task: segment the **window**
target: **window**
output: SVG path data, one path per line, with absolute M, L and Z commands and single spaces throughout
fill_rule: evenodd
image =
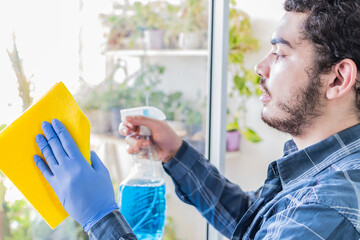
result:
M 210 2 L 206 0 L 198 1 L 138 1 L 78 1 L 52 1 L 38 0 L 32 1 L 14 0 L 1 10 L 1 57 L 1 100 L 0 109 L 7 114 L 1 114 L 0 123 L 10 124 L 29 104 L 23 106 L 24 98 L 18 93 L 18 80 L 14 72 L 22 69 L 23 76 L 30 82 L 28 98 L 35 101 L 58 81 L 63 81 L 76 98 L 92 123 L 92 133 L 91 142 L 93 149 L 97 150 L 110 170 L 116 188 L 128 169 L 131 163 L 124 147 L 124 142 L 117 132 L 119 121 L 119 109 L 147 104 L 159 107 L 165 112 L 171 125 L 177 132 L 202 152 L 206 153 L 207 112 L 208 104 L 209 16 Z M 23 232 L 22 239 L 33 239 L 58 238 L 77 239 L 86 238 L 80 226 L 69 218 L 52 232 L 46 224 L 6 179 L 6 201 L 7 207 L 3 213 L 8 215 L 9 232 L 3 231 L 4 236 L 11 237 L 19 236 L 17 232 Z M 171 180 L 167 179 L 168 196 L 167 225 L 168 238 L 176 236 L 183 239 L 202 239 L 206 237 L 206 224 L 200 215 L 190 206 L 184 204 L 175 196 Z M 21 59 L 17 69 L 13 69 L 6 50 L 16 55 Z M 116 25 L 126 28 L 127 33 L 118 32 L 112 21 L 119 21 Z M 14 214 L 20 214 L 25 218 L 19 221 L 14 218 Z M 188 218 L 197 220 L 189 223 Z M 152 31 L 158 28 L 162 31 Z M 177 207 L 181 204 L 181 210 Z
M 81 80 L 84 84 L 82 97 L 79 101 L 93 125 L 92 143 L 97 152 L 101 154 L 110 171 L 116 186 L 126 177 L 131 166 L 131 157 L 127 154 L 124 141 L 118 133 L 118 126 L 120 121 L 119 109 L 149 105 L 157 107 L 165 112 L 168 122 L 178 134 L 205 154 L 205 149 L 207 125 L 206 115 L 208 99 L 208 58 L 209 54 L 208 37 L 209 2 L 205 0 L 165 1 L 109 1 L 106 6 L 103 1 L 91 2 L 83 1 L 81 5 L 81 41 L 82 45 L 80 54 Z M 172 180 L 166 176 L 167 202 L 165 236 L 169 239 L 204 239 L 206 235 L 206 223 L 199 213 L 192 207 L 181 202 L 175 194 Z
M 232 180 L 241 184 L 247 190 L 253 190 L 261 184 L 262 179 L 250 180 L 253 175 L 262 176 L 250 172 L 261 169 L 261 174 L 266 174 L 266 163 L 254 164 L 249 172 L 247 158 L 272 160 L 281 154 L 272 152 L 272 157 L 255 155 L 257 146 L 242 140 L 240 151 L 225 153 L 225 125 L 232 122 L 232 118 L 227 121 L 224 107 L 227 96 L 225 80 L 227 75 L 227 47 L 228 1 L 192 0 L 165 0 L 157 1 L 113 0 L 96 1 L 12 0 L 0 7 L 0 106 L 0 126 L 11 123 L 28 105 L 24 105 L 18 91 L 18 81 L 7 52 L 14 54 L 15 44 L 22 63 L 15 70 L 23 69 L 23 76 L 31 82 L 27 98 L 34 101 L 58 81 L 63 81 L 76 98 L 92 123 L 91 144 L 108 167 L 116 189 L 131 167 L 131 158 L 126 152 L 124 140 L 116 131 L 120 120 L 119 109 L 149 104 L 164 110 L 171 125 L 178 133 L 201 151 Z M 11 239 L 87 239 L 81 227 L 68 217 L 56 230 L 52 231 L 9 182 L 2 176 L 0 191 L 6 189 L 5 199 L 0 197 L 0 203 L 6 203 L 0 213 L 8 227 L 0 228 L 0 234 Z M 207 232 L 206 222 L 194 208 L 181 202 L 174 193 L 173 184 L 168 177 L 167 186 L 168 201 L 166 235 L 170 239 L 219 239 L 218 233 L 211 229 Z M 280 12 L 267 11 L 274 3 L 264 0 L 250 1 L 236 1 L 250 16 L 255 37 L 259 40 L 259 50 L 249 57 L 259 59 L 268 49 L 266 45 L 277 20 L 274 16 L 281 16 Z M 281 149 L 272 132 L 253 121 L 248 120 L 263 139 L 262 146 Z M 247 70 L 253 68 L 255 60 L 244 63 Z M 251 109 L 250 118 L 258 105 L 250 100 Z M 279 0 L 275 10 L 283 9 Z

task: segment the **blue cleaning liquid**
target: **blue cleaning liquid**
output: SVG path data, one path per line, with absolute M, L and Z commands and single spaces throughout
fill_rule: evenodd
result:
M 119 192 L 118 204 L 121 212 L 133 230 L 139 240 L 161 240 L 165 221 L 165 211 L 166 207 L 165 194 L 165 186 L 163 180 L 160 180 L 132 179 L 124 185 L 120 185 Z

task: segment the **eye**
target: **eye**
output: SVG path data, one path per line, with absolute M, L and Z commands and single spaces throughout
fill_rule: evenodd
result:
M 283 59 L 285 56 L 285 55 L 280 54 L 276 52 L 272 52 L 272 54 L 275 58 L 277 60 Z

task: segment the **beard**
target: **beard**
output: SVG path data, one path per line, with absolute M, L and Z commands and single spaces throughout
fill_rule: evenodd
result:
M 277 106 L 283 114 L 280 116 L 266 116 L 262 111 L 261 117 L 263 121 L 271 127 L 283 132 L 291 134 L 293 137 L 300 136 L 307 127 L 310 126 L 314 119 L 322 115 L 321 107 L 323 107 L 322 92 L 322 82 L 320 78 L 319 74 L 310 77 L 307 86 L 299 89 L 293 94 L 291 98 L 286 101 L 281 102 L 277 103 Z M 267 92 L 267 90 L 262 79 L 260 83 Z

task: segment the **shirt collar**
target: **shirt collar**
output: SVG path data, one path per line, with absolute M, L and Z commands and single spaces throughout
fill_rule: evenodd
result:
M 312 177 L 328 167 L 332 164 L 349 155 L 360 150 L 360 124 L 359 124 L 344 130 L 328 138 L 299 151 L 294 141 L 290 140 L 284 144 L 284 157 L 276 161 L 278 170 L 283 188 L 291 182 L 295 182 L 308 177 Z

